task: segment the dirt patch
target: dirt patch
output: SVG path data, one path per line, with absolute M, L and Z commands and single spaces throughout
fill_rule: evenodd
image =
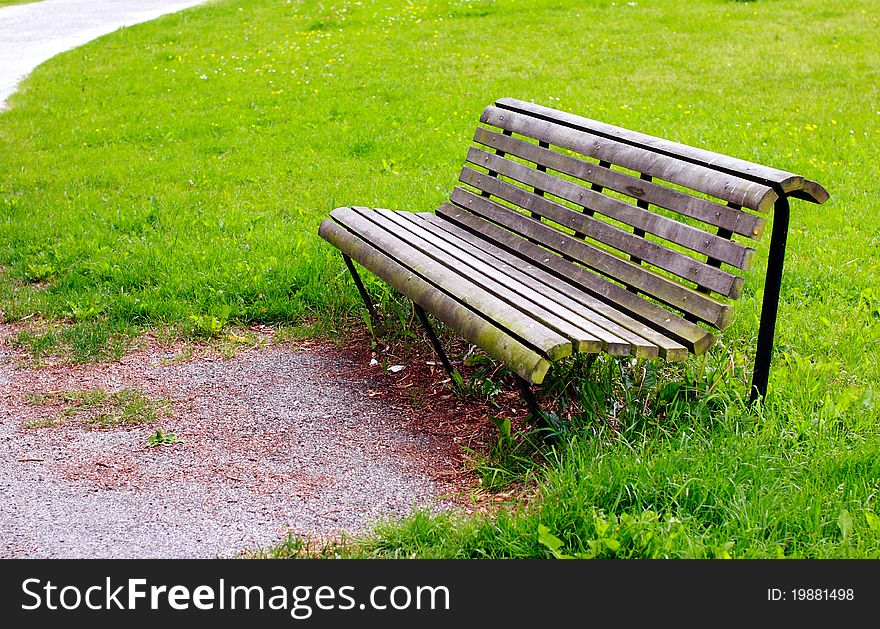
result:
M 268 335 L 226 360 L 209 346 L 190 347 L 182 361 L 180 347 L 170 347 L 146 336 L 140 348 L 111 363 L 69 364 L 57 361 L 38 366 L 7 342 L 21 327 L 2 323 L 0 331 L 0 482 L 6 500 L 0 505 L 0 557 L 222 557 L 271 545 L 289 532 L 325 539 L 364 531 L 376 520 L 403 516 L 414 508 L 473 510 L 478 483 L 467 462 L 465 448 L 481 451 L 494 434 L 486 405 L 456 397 L 424 347 L 410 347 L 398 357 L 391 348 L 374 355 L 365 339 L 355 339 L 343 349 L 321 342 L 273 345 Z M 37 403 L 63 391 L 112 392 L 137 390 L 144 400 L 163 400 L 164 410 L 148 423 L 93 429 L 57 404 Z M 158 429 L 176 434 L 179 444 L 147 448 L 147 438 Z M 514 417 L 524 413 L 514 392 L 500 396 Z M 403 370 L 384 370 L 389 363 L 403 365 Z

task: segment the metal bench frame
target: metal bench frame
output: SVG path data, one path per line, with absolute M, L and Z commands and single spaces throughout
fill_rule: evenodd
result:
M 675 360 L 706 351 L 716 339 L 701 323 L 720 330 L 730 322 L 730 300 L 739 298 L 743 279 L 733 271 L 749 268 L 755 250 L 733 236 L 759 240 L 766 220 L 759 215 L 774 210 L 750 398 L 766 397 L 790 215 L 790 197 L 823 204 L 830 196 L 821 185 L 795 174 L 617 127 L 558 110 L 506 97 L 485 108 L 459 181 L 448 202 L 431 214 L 339 207 L 321 224 L 318 234 L 340 250 L 374 324 L 378 316 L 352 260 L 366 267 L 413 300 L 414 309 L 446 371 L 454 370 L 427 317 L 429 311 L 511 368 L 533 415 L 541 413 L 530 385 L 540 383 L 550 364 L 574 351 L 622 353 Z M 555 341 L 563 336 L 567 347 Z

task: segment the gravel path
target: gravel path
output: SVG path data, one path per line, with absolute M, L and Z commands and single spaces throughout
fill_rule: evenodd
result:
M 19 82 L 38 65 L 58 54 L 76 47 L 125 26 L 129 26 L 200 4 L 207 0 L 43 0 L 39 2 L 0 8 L 0 109 L 4 108 L 6 100 L 15 90 Z
M 413 408 L 382 394 L 376 368 L 326 347 L 263 347 L 248 350 L 228 360 L 203 356 L 179 363 L 172 352 L 155 348 L 132 354 L 113 364 L 26 367 L 0 343 L 0 397 L 0 557 L 83 558 L 155 558 L 224 557 L 271 545 L 290 531 L 319 538 L 363 531 L 375 520 L 407 514 L 416 506 L 440 509 L 456 508 L 453 485 L 445 480 L 460 474 L 460 445 L 414 424 Z M 98 387 L 111 391 L 130 386 L 155 399 L 170 399 L 170 411 L 155 424 L 91 431 L 56 407 L 35 403 L 35 395 Z M 185 442 L 168 447 L 146 448 L 146 438 L 159 427 L 177 434 Z M 42 419 L 62 420 L 58 425 L 32 427 L 28 423 Z
M 378 519 L 406 514 L 418 505 L 440 510 L 459 507 L 449 496 L 461 477 L 459 431 L 437 434 L 438 416 L 414 418 L 412 407 L 387 394 L 366 362 L 327 348 L 255 348 L 229 360 L 203 357 L 180 363 L 173 353 L 155 346 L 109 365 L 21 367 L 22 358 L 0 345 L 0 558 L 148 558 L 223 557 L 268 546 L 292 532 L 322 538 L 361 532 Z M 0 8 L 0 110 L 21 79 L 42 61 L 114 30 L 196 5 L 206 0 L 45 0 Z M 151 397 L 170 400 L 170 411 L 156 425 L 91 431 L 56 407 L 35 403 L 34 395 L 97 388 L 113 391 L 132 387 Z M 145 448 L 146 438 L 158 427 L 175 433 L 185 441 L 171 447 Z M 11 326 L 0 324 L 0 343 L 14 332 Z M 34 420 L 57 425 L 32 426 Z

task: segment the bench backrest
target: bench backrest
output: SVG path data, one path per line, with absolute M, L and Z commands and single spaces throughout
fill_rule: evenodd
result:
M 797 175 L 639 133 L 515 99 L 502 99 L 484 110 L 465 164 L 449 205 L 437 213 L 462 223 L 462 209 L 468 212 L 464 227 L 504 241 L 507 248 L 519 248 L 520 243 L 531 243 L 566 260 L 586 267 L 650 301 L 661 303 L 688 322 L 702 321 L 722 330 L 731 320 L 730 301 L 739 298 L 744 281 L 737 271 L 750 268 L 755 252 L 751 242 L 761 237 L 766 221 L 764 216 L 781 197 L 794 196 L 822 203 L 828 194 L 817 184 Z

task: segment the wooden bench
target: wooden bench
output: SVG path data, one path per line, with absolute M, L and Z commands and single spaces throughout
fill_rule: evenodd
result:
M 541 383 L 551 364 L 575 352 L 601 352 L 649 359 L 684 360 L 690 353 L 703 354 L 715 341 L 712 330 L 723 330 L 731 321 L 733 301 L 740 297 L 744 279 L 736 272 L 750 267 L 771 209 L 773 221 L 751 393 L 753 400 L 766 394 L 789 217 L 789 197 L 822 204 L 829 196 L 822 186 L 795 174 L 621 128 L 532 103 L 505 97 L 484 109 L 463 169 L 449 200 L 430 214 L 350 206 L 337 208 L 320 224 L 319 235 L 339 249 L 373 318 L 376 312 L 352 263 L 353 259 L 411 299 L 446 370 L 453 370 L 425 314 L 430 313 L 514 372 L 533 411 L 538 411 L 530 385 Z

